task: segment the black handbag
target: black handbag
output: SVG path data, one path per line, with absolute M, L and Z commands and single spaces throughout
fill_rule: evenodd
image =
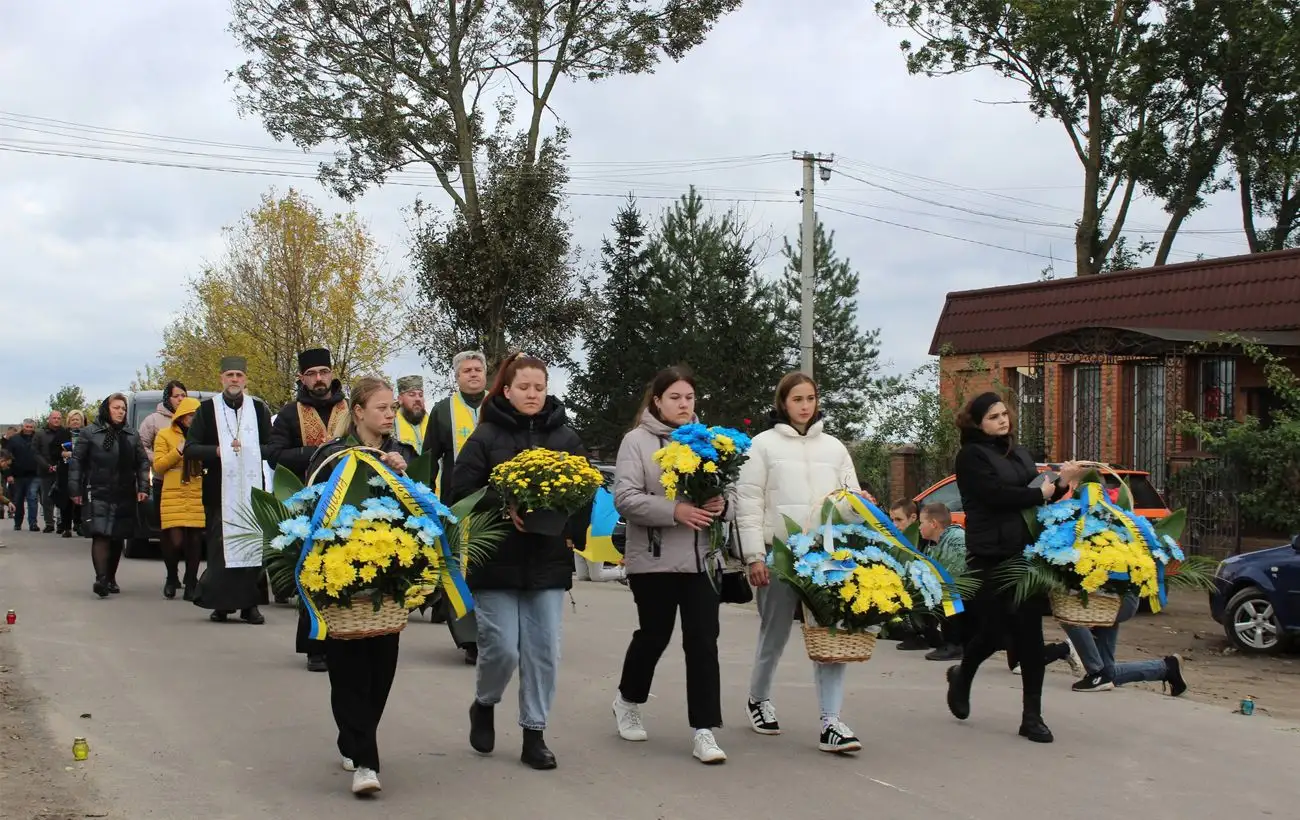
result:
M 739 604 L 747 604 L 755 598 L 745 571 L 729 571 L 725 570 L 720 574 L 719 587 L 719 598 L 722 603 Z
M 728 528 L 718 580 L 719 599 L 722 603 L 739 604 L 746 604 L 754 600 L 754 593 L 748 581 L 748 576 L 740 549 L 739 532 L 735 523 L 731 522 Z

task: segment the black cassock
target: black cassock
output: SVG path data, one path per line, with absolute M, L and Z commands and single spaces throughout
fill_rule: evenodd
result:
M 187 435 L 186 454 L 201 460 L 205 468 L 202 492 L 207 524 L 205 533 L 207 566 L 199 580 L 194 604 L 204 609 L 232 612 L 257 606 L 263 602 L 264 594 L 260 586 L 264 573 L 261 567 L 226 568 L 225 563 L 222 498 L 222 477 L 216 412 L 213 402 L 226 400 L 219 395 L 201 402 Z M 269 442 L 271 425 L 269 411 L 262 402 L 243 395 L 242 402 L 252 402 L 256 413 L 260 447 L 259 459 L 265 459 L 265 450 Z

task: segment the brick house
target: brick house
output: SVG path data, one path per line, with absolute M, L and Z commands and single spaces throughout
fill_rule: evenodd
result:
M 940 389 L 953 406 L 987 389 L 1004 391 L 1018 410 L 1018 436 L 1040 460 L 1090 459 L 1150 471 L 1155 485 L 1163 488 L 1171 459 L 1197 445 L 1176 432 L 1174 422 L 1185 409 L 1203 418 L 1256 416 L 1266 420 L 1277 399 L 1267 387 L 1263 371 L 1232 346 L 1205 347 L 1227 333 L 1239 333 L 1286 357 L 1300 373 L 1300 249 L 1178 264 L 1118 273 L 948 293 L 929 352 L 940 357 Z

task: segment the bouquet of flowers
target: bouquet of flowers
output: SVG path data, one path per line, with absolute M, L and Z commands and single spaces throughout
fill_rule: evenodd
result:
M 254 537 L 262 542 L 264 561 L 274 588 L 294 587 L 312 617 L 312 637 L 360 638 L 401 631 L 411 610 L 421 605 L 427 596 L 441 588 L 460 616 L 474 607 L 462 574 L 466 563 L 481 560 L 504 535 L 504 527 L 492 517 L 469 513 L 483 492 L 466 499 L 450 509 L 440 503 L 426 483 L 396 473 L 360 446 L 341 451 L 341 459 L 326 482 L 305 486 L 283 467 L 277 470 L 270 493 L 255 488 L 245 517 Z M 370 606 L 355 605 L 365 599 Z
M 1034 542 L 1027 546 L 1022 557 L 1008 564 L 999 578 L 1004 587 L 1014 586 L 1017 601 L 1047 592 L 1057 621 L 1078 626 L 1114 626 L 1123 597 L 1133 595 L 1145 600 L 1157 612 L 1165 603 L 1168 584 L 1203 589 L 1212 588 L 1213 562 L 1185 556 L 1177 542 L 1185 523 L 1185 512 L 1180 510 L 1155 523 L 1133 512 L 1131 495 L 1124 486 L 1108 491 L 1095 471 L 1086 474 L 1071 498 L 1024 513 Z
M 767 560 L 775 576 L 793 588 L 816 625 L 804 621 L 803 630 L 806 648 L 811 659 L 822 662 L 868 661 L 882 626 L 921 610 L 942 610 L 952 614 L 962 611 L 960 582 L 932 560 L 908 546 L 904 536 L 875 505 L 861 495 L 846 492 L 863 521 L 847 524 L 837 512 L 834 500 L 827 500 L 822 509 L 824 524 L 806 532 L 787 516 L 787 537 L 775 539 Z
M 497 491 L 507 508 L 515 510 L 520 517 L 527 532 L 556 536 L 561 535 L 569 518 L 590 503 L 604 482 L 602 474 L 583 456 L 541 448 L 532 448 L 495 467 L 490 476 L 490 485 Z
M 653 458 L 662 471 L 660 480 L 668 500 L 681 498 L 700 506 L 713 498 L 721 496 L 738 478 L 741 466 L 748 460 L 748 452 L 752 443 L 748 435 L 730 428 L 691 423 L 675 429 L 666 445 L 654 453 Z M 715 520 L 710 527 L 710 555 L 715 557 L 720 553 L 723 541 L 722 522 Z

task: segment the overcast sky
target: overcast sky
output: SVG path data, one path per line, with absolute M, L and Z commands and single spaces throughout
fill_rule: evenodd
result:
M 1072 223 L 1077 217 L 1082 175 L 1059 123 L 1037 122 L 1024 106 L 987 104 L 1021 98 L 1019 87 L 986 71 L 953 78 L 908 77 L 897 44 L 904 34 L 880 24 L 867 0 L 748 0 L 739 11 L 721 20 L 705 45 L 651 75 L 560 87 L 552 105 L 572 133 L 571 219 L 586 261 L 593 261 L 622 195 L 633 191 L 651 216 L 694 183 L 719 209 L 740 202 L 759 233 L 795 236 L 800 222 L 800 166 L 788 158 L 793 148 L 836 154 L 835 169 L 906 194 L 890 193 L 839 173 L 817 190 L 822 218 L 861 275 L 860 322 L 882 330 L 883 356 L 896 371 L 923 363 L 947 291 L 1034 280 L 1053 257 L 1062 275 L 1073 269 Z M 0 422 L 42 412 L 48 396 L 65 383 L 80 384 L 92 399 L 127 386 L 138 368 L 156 360 L 162 329 L 184 299 L 184 283 L 207 260 L 221 256 L 221 228 L 237 221 L 269 187 L 297 186 L 330 212 L 348 207 L 311 179 L 292 179 L 19 153 L 13 149 L 87 152 L 85 131 L 15 119 L 14 115 L 184 139 L 276 147 L 258 121 L 239 118 L 226 77 L 242 57 L 227 29 L 229 5 L 218 0 L 134 0 L 119 4 L 71 0 L 65 3 L 0 3 L 0 258 L 0 336 L 5 354 L 0 390 Z M 440 197 L 409 176 L 404 184 L 373 191 L 354 205 L 382 245 L 391 271 L 405 272 L 406 210 L 415 196 Z M 1228 192 L 1187 222 L 1177 248 L 1172 261 L 1245 252 L 1233 196 Z M 232 167 L 268 167 L 249 152 L 173 142 L 151 142 L 155 149 L 120 148 L 117 155 Z M 1128 222 L 1136 235 L 1156 238 L 1163 221 L 1158 203 L 1138 202 Z M 393 375 L 422 369 L 419 357 L 409 350 L 387 367 Z M 232 161 L 163 154 L 157 147 L 236 156 Z M 864 216 L 973 240 L 967 242 L 871 221 Z M 94 142 L 116 141 L 143 144 L 137 137 L 100 132 Z M 978 216 L 921 202 L 916 197 L 967 207 Z

